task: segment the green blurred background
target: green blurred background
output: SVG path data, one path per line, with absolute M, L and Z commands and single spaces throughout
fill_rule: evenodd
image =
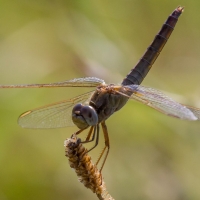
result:
M 143 83 L 145 85 L 166 91 L 169 95 L 182 103 L 200 107 L 200 0 L 169 1 L 147 0 L 118 0 L 112 1 L 70 0 L 66 1 L 44 0 L 37 1 L 19 0 L 14 1 L 8 0 L 0 2 L 0 84 L 44 83 L 57 82 L 77 77 L 94 76 L 104 79 L 107 83 L 120 83 L 122 79 L 137 62 L 153 39 L 167 18 L 178 5 L 185 5 L 185 10 L 166 46 Z M 138 200 L 200 200 L 200 122 L 187 122 L 165 116 L 139 103 L 132 101 L 107 121 L 110 136 L 111 150 L 103 172 L 108 191 L 115 199 Z M 63 141 L 78 129 L 74 127 L 46 130 L 35 130 L 23 129 L 17 125 L 17 117 L 24 111 L 47 104 L 73 97 L 88 90 L 64 88 L 54 89 L 0 89 L 0 200 L 6 200 L 27 199 L 31 200 L 98 199 L 78 181 L 76 175 L 73 170 L 69 167 L 67 159 L 64 155 Z M 103 147 L 103 140 L 98 147 L 91 153 L 94 163 Z

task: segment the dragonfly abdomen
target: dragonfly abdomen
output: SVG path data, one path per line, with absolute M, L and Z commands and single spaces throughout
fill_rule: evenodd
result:
M 177 22 L 179 17 L 183 11 L 183 7 L 179 7 L 174 10 L 174 11 L 168 18 L 166 22 L 163 25 L 161 29 L 154 39 L 150 46 L 147 49 L 145 53 L 134 68 L 133 68 L 123 81 L 121 85 L 128 85 L 135 84 L 139 85 L 143 80 L 151 68 L 151 67 L 155 61 L 162 50 L 167 41 L 171 34 Z

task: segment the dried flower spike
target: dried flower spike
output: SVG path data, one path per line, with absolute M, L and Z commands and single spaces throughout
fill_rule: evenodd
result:
M 78 138 L 74 133 L 71 138 L 69 138 L 64 142 L 65 150 L 65 156 L 68 157 L 70 167 L 74 169 L 77 175 L 80 182 L 84 184 L 84 186 L 90 189 L 95 193 L 96 193 L 97 197 L 102 200 L 114 200 L 108 193 L 106 188 L 105 183 L 103 180 L 101 172 L 98 170 L 96 165 L 91 162 L 91 158 L 87 153 L 87 149 L 82 145 L 81 140 L 82 139 Z

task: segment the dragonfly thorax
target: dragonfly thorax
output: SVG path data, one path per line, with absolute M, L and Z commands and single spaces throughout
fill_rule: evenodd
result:
M 72 112 L 72 120 L 75 125 L 80 129 L 84 129 L 88 127 L 89 126 L 93 126 L 97 124 L 98 122 L 98 116 L 94 108 L 91 106 L 79 104 L 76 104 L 73 109 Z

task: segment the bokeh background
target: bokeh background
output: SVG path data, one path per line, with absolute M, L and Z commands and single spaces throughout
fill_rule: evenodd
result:
M 132 0 L 98 1 L 86 0 L 73 1 L 67 0 L 52 1 L 42 0 L 38 1 L 18 0 L 14 1 L 8 0 L 0 2 L 0 84 L 44 83 L 57 82 L 77 77 L 94 76 L 104 79 L 107 83 L 120 83 L 122 79 L 138 61 L 171 12 L 179 5 L 185 6 L 185 10 L 166 46 L 143 83 L 144 85 L 156 88 L 164 91 L 179 102 L 200 107 L 200 0 L 175 0 L 171 1 L 143 0 Z M 107 162 L 103 170 L 103 175 L 109 192 L 116 199 L 161 200 L 193 200 L 200 199 L 200 122 L 193 122 L 183 121 L 165 116 L 142 104 L 132 101 L 127 104 L 123 109 L 111 117 L 107 122 L 110 137 L 111 149 Z M 73 170 L 69 167 L 67 159 L 64 155 L 63 141 L 78 129 L 74 127 L 46 130 L 35 130 L 23 129 L 17 125 L 17 117 L 24 111 L 47 104 L 73 97 L 88 90 L 73 88 L 55 88 L 51 89 L 0 89 L 0 200 L 6 200 L 27 199 L 32 200 L 97 199 L 95 195 L 78 182 L 76 175 Z M 103 146 L 102 139 L 98 148 L 91 152 L 92 160 L 96 161 Z

